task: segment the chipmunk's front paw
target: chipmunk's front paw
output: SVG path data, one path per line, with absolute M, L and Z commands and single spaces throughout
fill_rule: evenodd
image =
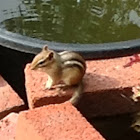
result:
M 45 84 L 45 89 L 51 89 L 52 87 L 52 83 L 51 83 L 47 81 L 46 86 Z
M 51 89 L 53 85 L 53 79 L 52 81 L 51 77 L 48 76 L 48 79 L 45 85 L 45 89 Z

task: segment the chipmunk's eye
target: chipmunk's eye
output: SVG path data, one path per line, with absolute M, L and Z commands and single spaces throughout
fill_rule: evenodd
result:
M 45 63 L 45 60 L 40 60 L 38 63 L 38 65 L 41 65 Z

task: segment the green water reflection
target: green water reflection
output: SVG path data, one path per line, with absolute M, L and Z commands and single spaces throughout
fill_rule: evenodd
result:
M 45 40 L 70 43 L 99 43 L 121 41 L 133 39 L 140 38 L 140 1 L 138 0 L 78 0 L 23 0 L 18 6 L 14 12 L 18 12 L 18 16 L 7 19 L 2 22 L 1 27 L 5 28 L 10 31 L 18 33 L 24 35 L 41 39 Z

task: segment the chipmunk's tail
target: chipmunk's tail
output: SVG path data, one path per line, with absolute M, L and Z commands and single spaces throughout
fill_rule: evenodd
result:
M 76 105 L 81 97 L 83 92 L 83 82 L 81 81 L 77 86 L 75 91 L 73 95 L 69 101 L 74 105 Z

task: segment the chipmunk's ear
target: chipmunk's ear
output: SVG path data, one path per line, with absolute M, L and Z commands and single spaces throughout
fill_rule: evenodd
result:
M 48 50 L 48 46 L 47 45 L 43 46 L 43 49 L 41 50 L 47 51 Z
M 51 60 L 53 59 L 54 55 L 53 51 L 52 53 L 51 51 L 48 56 L 48 59 Z

